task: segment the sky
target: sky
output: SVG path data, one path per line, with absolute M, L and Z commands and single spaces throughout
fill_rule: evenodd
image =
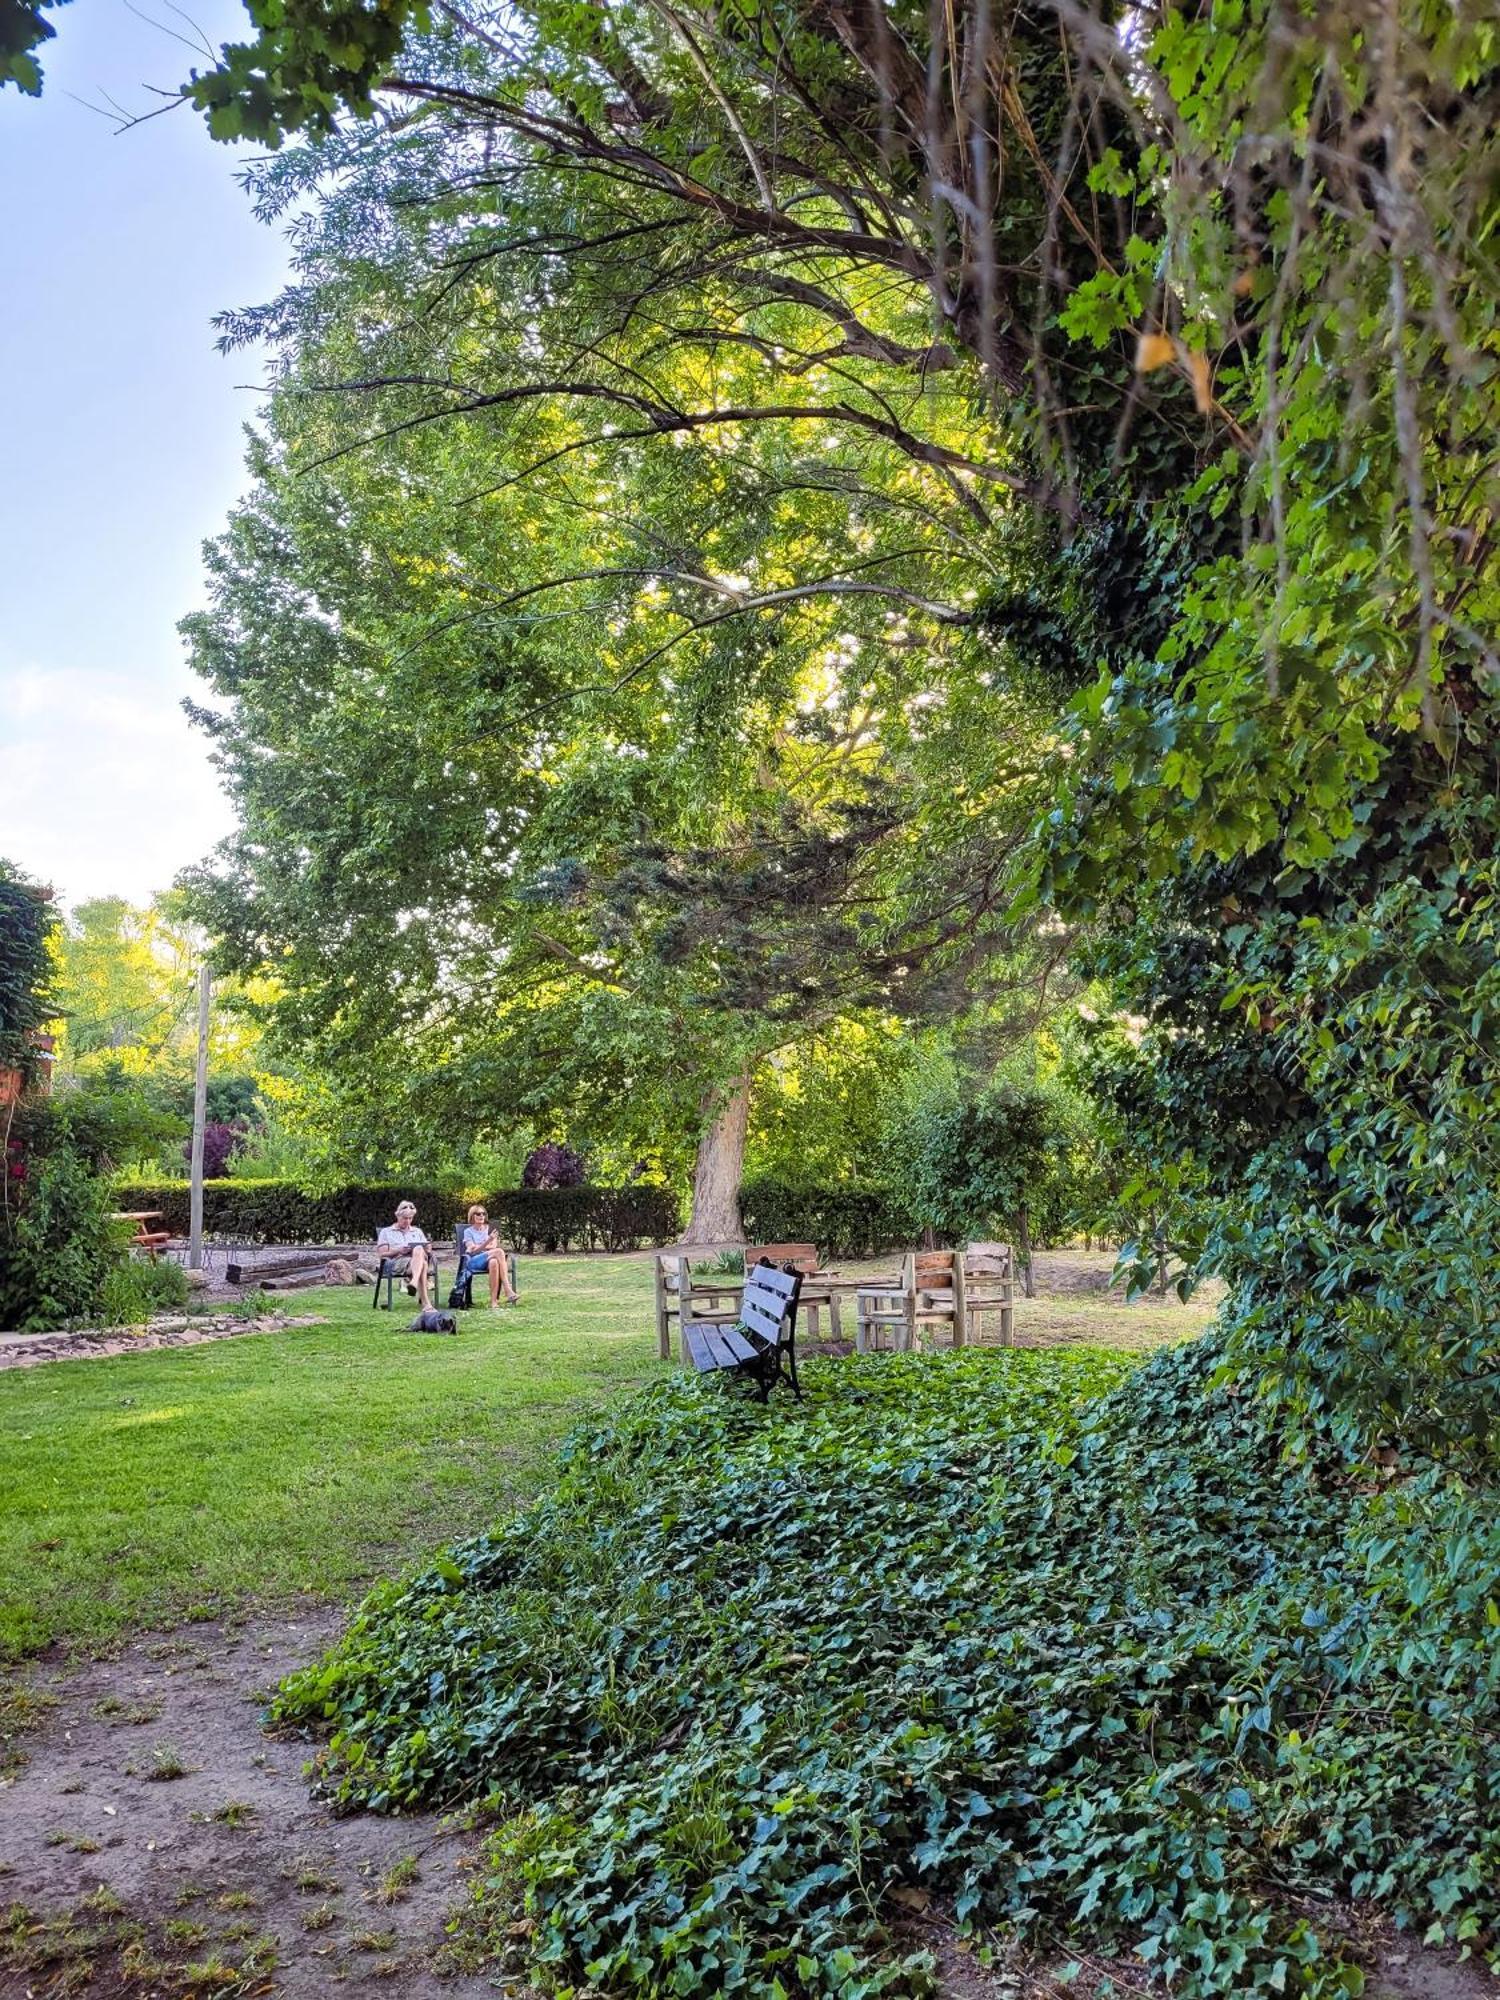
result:
M 152 22 L 180 25 L 165 5 L 138 0 L 147 22 L 123 0 L 78 0 L 52 14 L 59 33 L 42 51 L 45 92 L 39 101 L 0 90 L 0 717 L 0 856 L 53 886 L 67 905 L 104 893 L 142 902 L 211 849 L 233 823 L 202 741 L 179 710 L 184 695 L 202 696 L 174 628 L 204 598 L 200 552 L 244 487 L 243 428 L 258 408 L 254 354 L 218 355 L 210 322 L 214 312 L 274 295 L 287 261 L 281 235 L 257 223 L 235 177 L 249 152 L 214 144 L 186 106 L 124 133 L 90 107 L 110 97 L 136 112 L 154 104 L 147 88 L 180 82 L 194 57 Z M 248 19 L 234 0 L 183 0 L 212 43 L 242 36 Z

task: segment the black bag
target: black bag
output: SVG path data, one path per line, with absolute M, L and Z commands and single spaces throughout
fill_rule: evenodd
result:
M 447 1303 L 450 1310 L 457 1310 L 466 1309 L 471 1305 L 467 1287 L 463 1282 L 459 1281 L 454 1283 L 449 1292 Z

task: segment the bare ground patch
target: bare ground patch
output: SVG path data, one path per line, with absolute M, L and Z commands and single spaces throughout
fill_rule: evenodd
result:
M 331 1994 L 453 2000 L 495 1992 L 488 1978 L 434 1970 L 447 1915 L 464 1901 L 474 1842 L 434 1817 L 334 1817 L 312 1799 L 303 1772 L 308 1746 L 264 1736 L 259 1705 L 280 1675 L 315 1656 L 337 1631 L 338 1616 L 321 1608 L 293 1621 L 253 1621 L 233 1630 L 203 1625 L 137 1639 L 113 1658 L 71 1668 L 40 1661 L 18 1674 L 12 1688 L 9 1772 L 0 1779 L 0 1912 L 0 1997 L 17 2000 L 64 1994 L 107 2000 L 229 1992 L 304 2000 Z

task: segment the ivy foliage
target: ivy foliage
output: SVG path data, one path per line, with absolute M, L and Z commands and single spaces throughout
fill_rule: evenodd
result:
M 1238 1364 L 1285 1407 L 1334 1426 L 1356 1455 L 1381 1435 L 1487 1466 L 1495 1446 L 1495 1355 L 1500 1336 L 1500 1129 L 1495 1107 L 1500 1027 L 1500 763 L 1492 702 L 1478 699 L 1445 749 L 1407 737 L 1355 803 L 1353 829 L 1323 865 L 1288 869 L 1268 854 L 1189 869 L 1173 880 L 1117 897 L 1093 948 L 1096 965 L 1145 1026 L 1133 1046 L 1111 1030 L 1096 1053 L 1095 1081 L 1150 1163 L 1141 1202 L 1170 1218 L 1171 1245 L 1192 1267 L 1222 1271 L 1233 1288 L 1224 1320 Z
M 274 1718 L 329 1734 L 322 1777 L 338 1801 L 389 1811 L 484 1798 L 501 1819 L 480 1900 L 533 1977 L 557 1992 L 866 1996 L 927 1991 L 931 1967 L 901 1936 L 901 1912 L 930 1893 L 968 1923 L 1047 1943 L 1074 1929 L 1169 1978 L 1177 1993 L 1358 1993 L 1362 1978 L 1304 1900 L 1337 1891 L 1366 1897 L 1433 1940 L 1470 1941 L 1493 1923 L 1500 1532 L 1493 1505 L 1432 1470 L 1383 1491 L 1343 1483 L 1316 1461 L 1290 1462 L 1258 1402 L 1215 1384 L 1216 1353 L 1202 1342 L 1130 1374 L 1118 1355 L 977 1352 L 809 1366 L 806 1404 L 761 1411 L 732 1388 L 681 1381 L 656 1388 L 571 1442 L 555 1492 L 505 1527 L 374 1593 L 332 1655 L 283 1684 Z
M 9 864 L 0 859 L 0 1067 L 18 1068 L 29 1081 L 35 1075 L 36 1051 L 33 1036 L 53 1017 L 54 1004 L 48 992 L 53 976 L 51 943 L 58 921 L 45 892 Z

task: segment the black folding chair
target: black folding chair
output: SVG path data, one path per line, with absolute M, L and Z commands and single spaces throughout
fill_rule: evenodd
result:
M 403 1257 L 392 1258 L 383 1256 L 379 1261 L 372 1299 L 372 1310 L 379 1306 L 381 1286 L 385 1285 L 386 1293 L 383 1310 L 392 1310 L 394 1285 L 399 1276 L 405 1284 L 408 1273 L 396 1269 Z M 426 1246 L 431 1280 L 432 1297 L 436 1303 L 440 1295 L 440 1268 L 435 1247 L 430 1240 Z
M 464 1232 L 467 1225 L 461 1222 L 455 1226 L 454 1251 L 456 1262 L 456 1275 L 447 1299 L 450 1309 L 470 1309 L 472 1305 L 472 1287 L 477 1273 L 466 1270 L 467 1254 L 464 1248 Z M 512 1292 L 519 1298 L 519 1256 L 513 1248 L 505 1251 L 509 1268 Z M 505 1249 L 502 1236 L 501 1247 Z

